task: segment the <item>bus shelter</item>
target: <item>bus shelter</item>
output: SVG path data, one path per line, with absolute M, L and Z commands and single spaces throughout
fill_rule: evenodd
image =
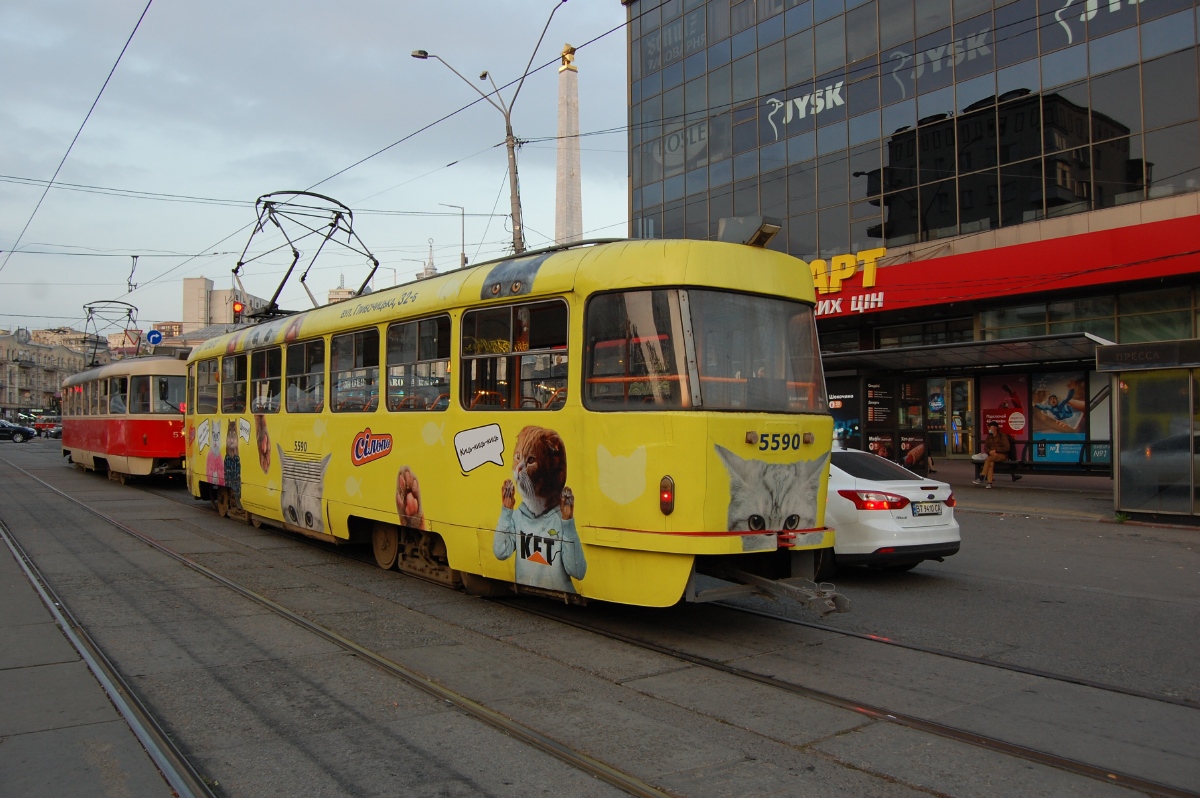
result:
M 1200 516 L 1200 396 L 1200 339 L 1103 346 L 1096 350 L 1096 370 L 1110 378 L 1116 398 L 1114 420 L 1114 457 L 1116 464 L 1115 508 L 1121 512 Z
M 931 458 L 966 459 L 980 450 L 987 425 L 994 421 L 1016 442 L 1016 456 L 1029 470 L 1050 473 L 1090 473 L 1108 475 L 1111 471 L 1110 380 L 1095 371 L 1096 349 L 1112 343 L 1089 333 L 1070 333 L 1032 337 L 831 353 L 822 356 L 835 432 L 849 446 L 870 451 L 925 474 Z

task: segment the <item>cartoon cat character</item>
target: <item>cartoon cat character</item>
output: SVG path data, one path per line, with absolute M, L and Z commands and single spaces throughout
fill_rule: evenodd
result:
M 730 500 L 727 519 L 729 531 L 763 531 L 763 536 L 747 536 L 743 538 L 744 551 L 776 546 L 770 532 L 808 530 L 815 528 L 820 481 L 829 453 L 813 460 L 782 464 L 744 459 L 718 444 L 714 448 L 728 470 L 730 481 Z
M 515 579 L 517 583 L 570 593 L 576 592 L 571 580 L 584 578 L 587 565 L 574 521 L 574 494 L 566 485 L 567 463 L 564 443 L 556 431 L 536 426 L 526 426 L 517 436 L 514 452 L 512 480 L 506 480 L 502 487 L 502 508 L 493 543 L 494 555 L 502 561 L 516 554 Z M 522 497 L 520 507 L 515 506 L 517 489 Z
M 268 432 L 266 419 L 263 414 L 254 414 L 253 416 L 259 465 L 265 475 L 268 473 L 271 462 L 271 443 Z
M 399 471 L 397 481 L 396 503 L 399 516 L 402 525 L 416 529 L 425 530 L 425 522 L 421 501 L 420 487 L 416 476 L 409 466 L 405 465 Z
M 324 526 L 322 505 L 324 477 L 332 455 L 328 454 L 319 461 L 303 460 L 287 456 L 277 444 L 282 471 L 281 484 L 281 510 L 286 524 L 307 531 L 324 533 Z
M 208 433 L 208 453 L 206 458 L 205 469 L 210 485 L 225 486 L 225 473 L 224 462 L 221 456 L 220 449 L 221 428 L 219 420 L 214 420 L 207 430 L 201 430 L 201 434 Z
M 240 507 L 241 485 L 241 468 L 238 431 L 238 419 L 229 419 L 226 436 L 226 452 L 223 465 L 225 484 L 232 491 L 235 506 Z
M 480 300 L 522 295 L 530 293 L 540 267 L 553 253 L 545 253 L 537 256 L 508 259 L 499 263 L 490 270 L 481 287 Z

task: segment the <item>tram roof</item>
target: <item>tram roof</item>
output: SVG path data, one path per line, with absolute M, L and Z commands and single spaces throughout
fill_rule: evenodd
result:
M 66 387 L 99 379 L 120 376 L 159 375 L 170 376 L 186 376 L 186 363 L 176 358 L 163 356 L 140 356 L 142 357 L 125 358 L 114 362 L 72 375 L 64 379 L 62 385 Z
M 433 313 L 498 303 L 526 301 L 573 292 L 585 295 L 601 291 L 669 286 L 708 287 L 815 301 L 810 272 L 800 260 L 780 252 L 736 243 L 683 240 L 630 240 L 587 242 L 490 261 L 429 278 L 380 290 L 213 338 L 193 349 L 191 360 L 293 340 L 358 329 L 403 318 L 416 318 Z

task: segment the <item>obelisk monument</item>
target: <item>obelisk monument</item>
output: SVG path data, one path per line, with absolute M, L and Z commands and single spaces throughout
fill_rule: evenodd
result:
M 582 216 L 577 68 L 574 63 L 576 49 L 567 43 L 562 52 L 562 62 L 559 69 L 558 120 L 555 239 L 556 245 L 582 240 Z

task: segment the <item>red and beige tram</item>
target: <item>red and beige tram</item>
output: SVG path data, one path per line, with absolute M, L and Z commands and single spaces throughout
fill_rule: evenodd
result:
M 111 478 L 124 483 L 127 477 L 183 473 L 185 450 L 183 428 L 186 381 L 186 363 L 177 359 L 162 357 L 142 357 L 123 360 L 74 375 L 64 380 L 62 401 L 63 453 L 74 464 L 90 470 L 107 471 Z

